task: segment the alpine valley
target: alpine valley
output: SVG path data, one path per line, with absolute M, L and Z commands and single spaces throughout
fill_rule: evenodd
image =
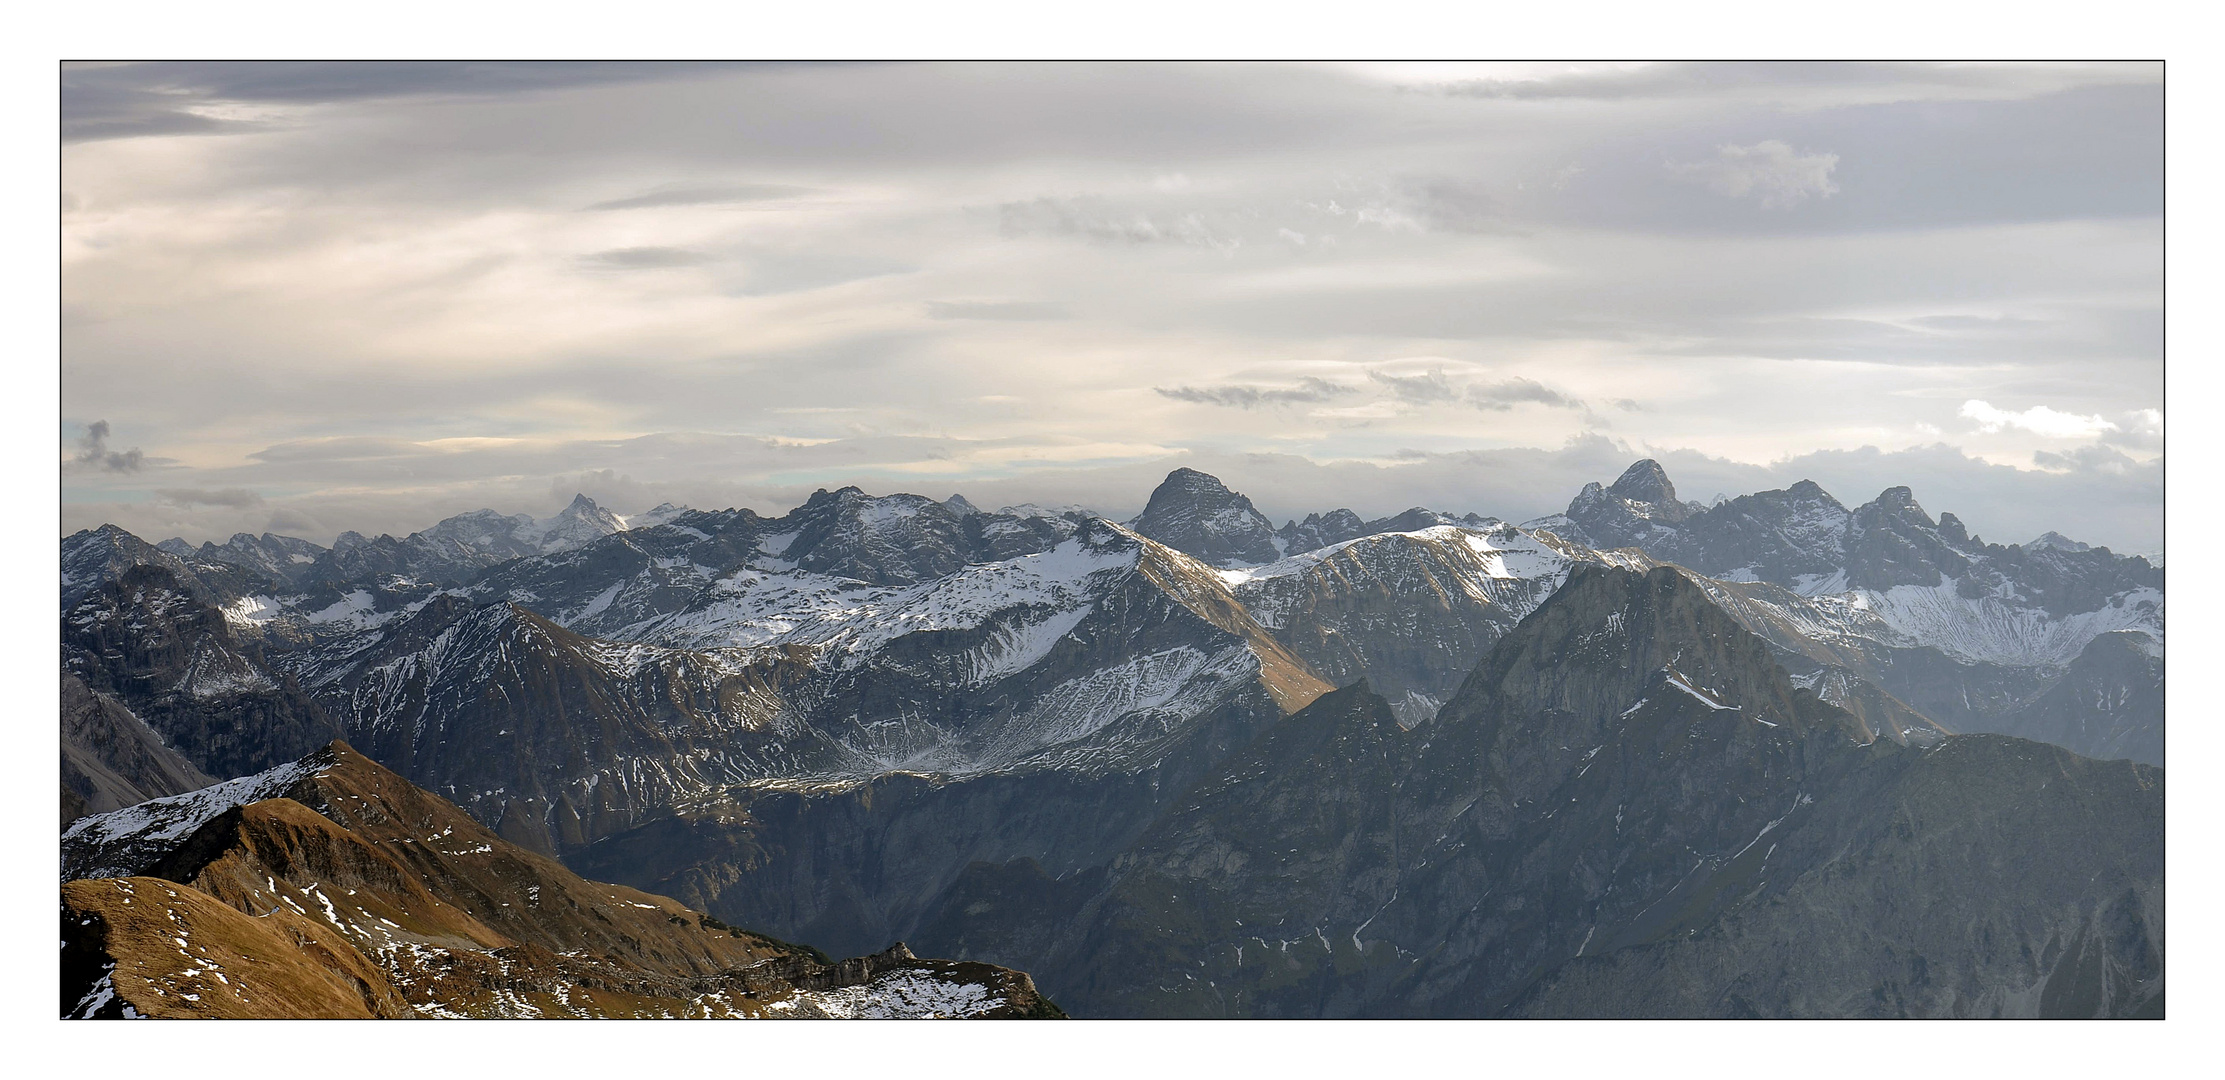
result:
M 61 540 L 63 1016 L 2140 1017 L 2164 1014 L 2163 568 L 2051 532 L 2026 544 L 1989 544 L 1898 486 L 1851 507 L 1812 482 L 1700 505 L 1649 459 L 1528 523 L 1422 508 L 1371 521 L 1343 508 L 1275 524 L 1213 476 L 1177 468 L 1127 523 L 1084 511 L 824 489 L 783 516 L 668 506 L 622 518 L 582 496 L 551 520 L 474 511 L 402 538 L 343 533 L 331 548 L 269 533 L 194 546 L 102 526 Z

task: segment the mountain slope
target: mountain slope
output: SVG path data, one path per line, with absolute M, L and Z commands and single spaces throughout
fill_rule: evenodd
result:
M 1769 650 L 1682 573 L 1576 566 L 1566 585 L 1504 637 L 1432 722 L 1401 732 L 1382 701 L 1358 686 L 1327 696 L 1222 764 L 1108 867 L 1101 884 L 1077 889 L 1020 867 L 979 867 L 955 884 L 920 940 L 1030 968 L 1081 1015 L 1421 1016 L 1564 1015 L 2133 1015 L 2153 1007 L 2161 988 L 2161 773 L 1992 736 L 1949 737 L 1923 748 L 1868 737 L 1854 718 L 1795 685 Z M 1625 992 L 1577 973 L 1719 938 L 1731 944 Z M 1878 906 L 1913 889 L 1923 908 Z
M 400 1014 L 395 1005 L 432 1016 L 823 1015 L 877 1008 L 901 1012 L 905 994 L 968 1015 L 1055 1014 L 1018 972 L 913 958 L 902 946 L 835 966 L 809 950 L 729 927 L 663 898 L 582 880 L 556 863 L 508 844 L 453 807 L 337 743 L 276 774 L 89 820 L 73 831 L 79 863 L 137 875 L 65 884 L 65 963 L 64 1013 L 112 1013 L 124 1006 L 152 1015 L 207 985 L 231 991 L 182 1009 L 193 1015 Z M 363 1000 L 353 1004 L 328 992 L 272 1007 L 236 996 L 285 979 L 316 988 L 338 979 L 358 986 Z M 174 960 L 167 941 L 148 941 L 149 905 L 158 906 L 181 940 Z M 270 949 L 272 931 L 303 943 L 297 954 Z M 245 967 L 239 984 L 225 977 Z
M 2160 639 L 2164 629 L 2163 572 L 2140 557 L 2123 556 L 2054 536 L 2027 547 L 1986 544 L 1951 513 L 1932 520 L 1905 486 L 1888 488 L 1874 500 L 1850 510 L 1812 482 L 1727 500 L 1708 508 L 1675 503 L 1656 464 L 1641 461 L 1628 472 L 1659 476 L 1620 494 L 1585 489 L 1563 514 L 1529 523 L 1598 545 L 1633 543 L 1653 558 L 1681 565 L 1720 582 L 1715 593 L 1786 652 L 1847 671 L 1950 730 L 2009 730 L 2006 715 L 2054 683 L 2093 640 L 2117 630 L 2140 630 Z
M 2059 679 L 2030 702 L 1989 722 L 1984 729 L 2052 743 L 2096 759 L 2127 759 L 2161 767 L 2164 754 L 2164 663 L 2162 642 L 2140 630 L 2122 630 L 2095 637 Z
M 1255 568 L 1223 572 L 1246 609 L 1292 651 L 1334 683 L 1345 684 L 1363 677 L 1390 701 L 1402 722 L 1410 726 L 1431 717 L 1490 646 L 1558 587 L 1574 562 L 1604 560 L 1620 565 L 1639 565 L 1626 555 L 1596 552 L 1497 522 L 1487 528 L 1434 524 L 1415 531 L 1374 533 Z
M 111 811 L 156 797 L 184 793 L 207 785 L 214 781 L 162 742 L 162 737 L 111 696 L 93 691 L 83 680 L 66 671 L 61 674 L 61 778 L 62 820 L 64 825 L 84 815 Z
M 210 775 L 240 775 L 307 753 L 340 734 L 339 727 L 289 679 L 271 674 L 258 642 L 241 638 L 226 615 L 170 566 L 152 562 L 131 566 L 85 593 L 62 617 L 63 670 L 128 709 L 196 769 Z

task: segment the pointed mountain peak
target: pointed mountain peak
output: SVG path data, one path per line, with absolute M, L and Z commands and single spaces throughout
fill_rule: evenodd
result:
M 1793 702 L 1791 682 L 1763 643 L 1708 597 L 1707 590 L 1674 567 L 1662 566 L 1643 572 L 1581 562 L 1571 568 L 1566 584 L 1494 646 L 1447 711 L 1454 715 L 1479 705 L 1515 726 L 1542 722 L 1564 736 L 1552 745 L 1574 745 L 1612 723 L 1662 679 L 1715 710 L 1741 713 L 1743 718 L 1764 726 L 1798 727 L 1813 715 Z
M 1220 567 L 1270 562 L 1279 557 L 1271 523 L 1245 496 L 1229 489 L 1217 478 L 1190 468 L 1175 468 L 1153 492 L 1144 512 L 1132 523 L 1136 532 Z
M 1898 512 L 1912 509 L 1921 514 L 1921 509 L 1914 499 L 1911 488 L 1904 486 L 1894 486 L 1882 491 L 1872 504 L 1881 510 Z
M 620 523 L 616 515 L 601 506 L 581 492 L 550 524 L 557 525 L 568 522 L 592 522 L 609 525 L 615 530 Z
M 2070 539 L 2052 530 L 2023 545 L 2027 549 L 2051 549 L 2072 552 L 2081 552 L 2091 550 L 2091 545 Z M 1950 515 L 1942 515 L 1942 521 Z
M 1607 489 L 1632 501 L 1655 504 L 1676 502 L 1676 492 L 1663 467 L 1651 458 L 1635 462 Z
M 544 555 L 580 548 L 601 538 L 625 530 L 624 521 L 580 492 L 563 512 L 551 519 L 534 521 L 519 528 L 517 538 L 531 545 Z
M 1181 493 L 1227 495 L 1234 494 L 1220 479 L 1210 474 L 1182 466 L 1171 471 L 1153 493 L 1154 501 L 1163 493 Z
M 979 509 L 962 495 L 955 493 L 941 502 L 943 506 L 954 514 L 961 516 L 980 513 Z

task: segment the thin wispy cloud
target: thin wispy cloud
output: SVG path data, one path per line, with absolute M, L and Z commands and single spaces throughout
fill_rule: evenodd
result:
M 241 510 L 263 506 L 266 500 L 258 493 L 244 488 L 231 488 L 215 490 L 192 488 L 162 488 L 156 490 L 157 497 L 176 506 L 188 508 L 202 506 Z
M 699 266 L 713 261 L 713 257 L 705 252 L 669 247 L 631 247 L 600 251 L 582 257 L 582 262 L 598 268 L 627 270 L 658 269 Z
M 1459 395 L 1442 370 L 1434 370 L 1426 373 L 1413 375 L 1398 375 L 1380 371 L 1369 371 L 1369 377 L 1401 400 L 1415 404 L 1432 404 L 1457 400 Z
M 774 184 L 736 184 L 732 185 L 683 185 L 663 187 L 638 195 L 595 203 L 586 208 L 592 211 L 608 211 L 672 207 L 707 206 L 759 202 L 786 199 L 808 194 L 810 189 L 792 185 Z
M 1053 303 L 1018 301 L 988 302 L 933 301 L 926 304 L 930 317 L 942 320 L 1039 321 L 1068 319 L 1073 316 L 1065 306 Z
M 1296 386 L 1270 387 L 1231 385 L 1206 387 L 1184 386 L 1155 388 L 1156 393 L 1173 400 L 1201 404 L 1248 409 L 1270 406 L 1325 402 L 1356 393 L 1354 388 L 1319 378 L 1304 378 Z
M 1468 399 L 1481 408 L 1500 411 L 1510 410 L 1516 405 L 1528 403 L 1563 409 L 1582 409 L 1582 402 L 1533 380 L 1515 378 L 1469 387 Z

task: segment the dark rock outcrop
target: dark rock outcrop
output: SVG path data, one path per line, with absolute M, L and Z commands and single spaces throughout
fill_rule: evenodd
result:
M 91 689 L 82 679 L 66 671 L 61 674 L 61 789 L 63 825 L 87 814 L 103 813 L 165 795 L 173 795 L 206 786 L 214 781 L 163 742 L 161 736 L 114 698 Z
M 241 776 L 298 757 L 342 734 L 339 727 L 291 679 L 271 673 L 259 642 L 240 639 L 220 610 L 167 565 L 153 561 L 124 569 L 119 575 L 85 594 L 61 619 L 64 671 L 129 709 L 192 766 L 211 776 Z
M 1178 467 L 1153 492 L 1143 513 L 1131 523 L 1135 531 L 1217 567 L 1271 562 L 1279 556 L 1272 523 L 1255 509 L 1248 498 L 1227 488 L 1216 477 L 1191 469 Z
M 2165 732 L 2165 692 L 2163 646 L 2143 631 L 2129 630 L 2104 634 L 2092 640 L 2060 678 L 2033 699 L 2005 713 L 1982 720 L 1976 730 L 1987 730 L 2057 744 L 2089 758 L 2126 759 L 2160 767 L 2164 764 Z
M 1434 722 L 1401 732 L 1380 700 L 1359 685 L 1323 698 L 1227 761 L 1109 866 L 1104 884 L 1079 895 L 1054 880 L 1028 884 L 1025 867 L 977 867 L 954 886 L 922 942 L 1029 948 L 1034 972 L 1081 1015 L 1688 1015 L 2138 1015 L 2161 1006 L 2161 772 L 1994 736 L 1952 737 L 1917 747 L 1866 737 L 1863 724 L 1792 683 L 1768 650 L 1673 568 L 1643 574 L 1579 565 L 1566 586 L 1501 640 Z M 1016 919 L 1071 927 L 1047 933 L 1011 927 Z M 975 906 L 1005 928 L 992 931 L 966 919 Z

